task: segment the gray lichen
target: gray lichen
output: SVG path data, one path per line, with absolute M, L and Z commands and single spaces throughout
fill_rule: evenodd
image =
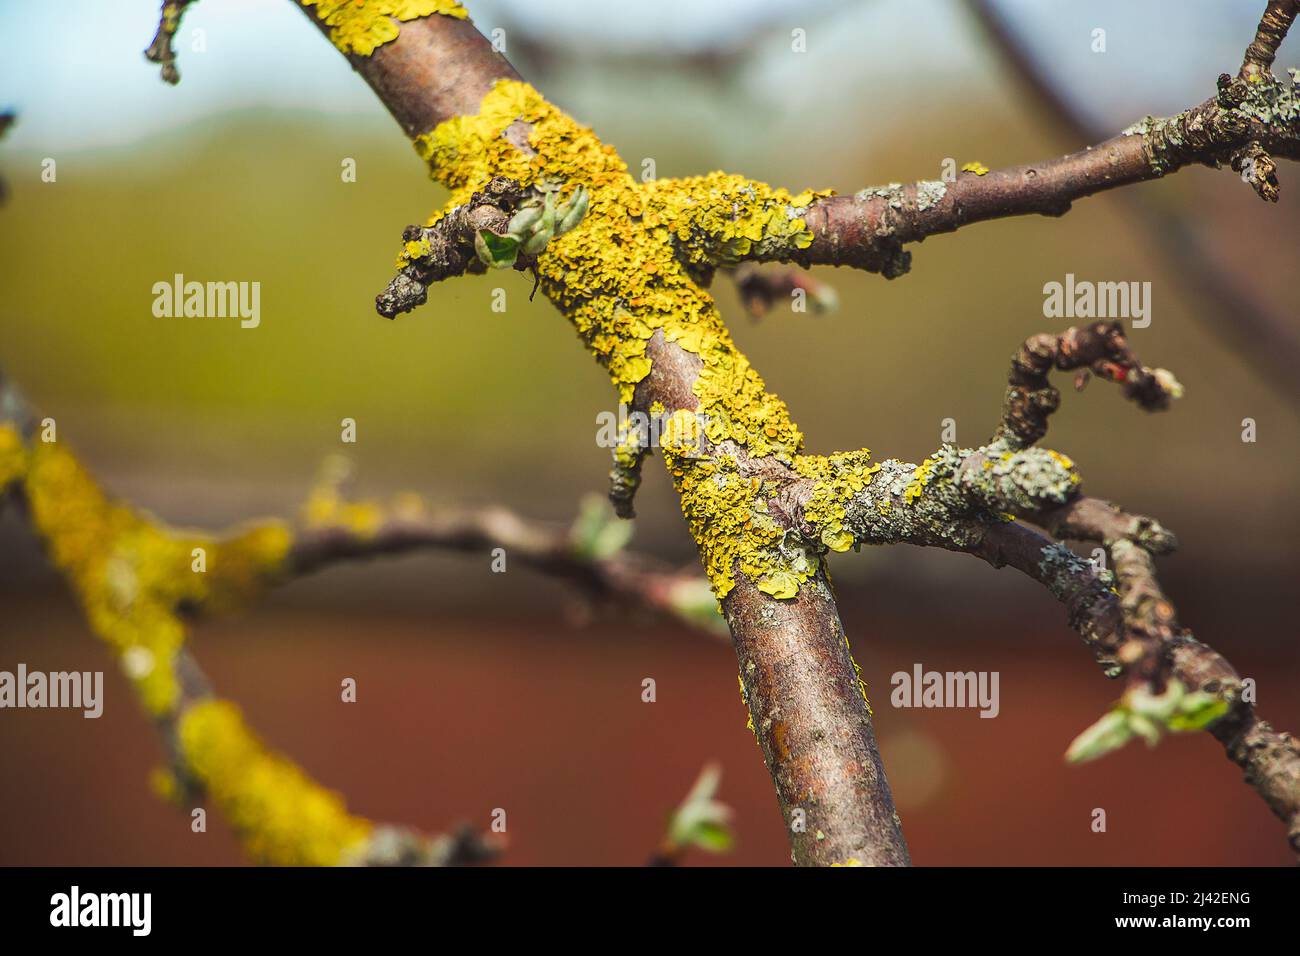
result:
M 924 211 L 938 204 L 946 194 L 947 188 L 945 183 L 941 181 L 921 181 L 916 187 L 918 211 Z

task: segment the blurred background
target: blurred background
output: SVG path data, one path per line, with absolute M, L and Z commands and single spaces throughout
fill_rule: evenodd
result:
M 0 212 L 0 363 L 109 489 L 171 522 L 216 529 L 255 515 L 293 515 L 324 457 L 346 449 L 364 495 L 416 490 L 441 503 L 503 504 L 530 518 L 570 521 L 583 494 L 604 491 L 609 452 L 595 445 L 596 413 L 616 407 L 606 377 L 522 275 L 465 278 L 434 287 L 428 305 L 392 323 L 373 313 L 373 298 L 391 276 L 401 230 L 445 201 L 390 117 L 329 44 L 284 0 L 202 0 L 187 13 L 178 41 L 181 86 L 170 89 L 141 55 L 157 24 L 155 2 L 0 4 L 0 106 L 19 116 L 0 148 L 9 199 Z M 820 269 L 841 299 L 837 313 L 747 315 L 724 276 L 715 293 L 741 347 L 791 408 L 815 453 L 869 446 L 877 457 L 923 458 L 950 417 L 962 445 L 982 442 L 997 420 L 1009 355 L 1026 336 L 1068 324 L 1042 317 L 1043 283 L 1065 278 L 1152 282 L 1152 324 L 1130 335 L 1144 361 L 1175 370 L 1187 393 L 1170 413 L 1145 416 L 1103 383 L 1065 396 L 1046 443 L 1076 459 L 1089 491 L 1162 519 L 1183 541 L 1161 575 L 1186 624 L 1258 682 L 1261 713 L 1281 728 L 1300 730 L 1300 669 L 1295 618 L 1300 430 L 1293 383 L 1265 374 L 1259 339 L 1226 344 L 1243 311 L 1210 306 L 1191 281 L 1204 265 L 1169 257 L 1143 214 L 1181 217 L 1202 258 L 1285 321 L 1295 319 L 1294 244 L 1300 222 L 1300 169 L 1282 165 L 1282 202 L 1266 206 L 1233 173 L 1191 168 L 1165 181 L 1083 201 L 1065 218 L 986 223 L 915 246 L 912 273 L 898 280 Z M 666 817 L 707 760 L 722 763 L 721 798 L 735 807 L 735 851 L 697 863 L 784 864 L 789 855 L 775 798 L 737 694 L 731 646 L 656 618 L 579 614 L 564 589 L 521 568 L 493 575 L 488 556 L 421 555 L 338 568 L 288 585 L 238 616 L 200 623 L 191 644 L 221 693 L 239 703 L 262 735 L 367 816 L 435 831 L 508 810 L 509 864 L 639 864 L 654 850 Z M 1290 864 L 1282 829 L 1208 735 L 1185 736 L 1067 768 L 1063 750 L 1116 697 L 1048 594 L 1021 576 L 957 555 L 898 547 L 833 560 L 844 623 L 874 700 L 882 751 L 915 861 L 920 864 Z M 507 53 L 526 78 L 619 149 L 632 168 L 652 157 L 660 177 L 726 169 L 799 190 L 939 178 L 944 159 L 998 166 L 1044 159 L 1085 145 L 1041 107 L 961 1 L 618 3 L 469 2 L 480 30 L 504 29 Z M 163 757 L 154 733 L 31 537 L 12 514 L 0 520 L 0 668 L 106 670 L 106 712 L 97 722 L 60 710 L 0 714 L 0 864 L 233 864 L 242 858 L 220 820 L 201 835 L 148 791 L 147 772 Z M 1079 119 L 1110 131 L 1202 101 L 1239 64 L 1264 2 L 1017 2 L 994 5 Z M 920 662 L 928 670 L 999 670 L 1002 712 L 893 709 L 888 678 Z M 261 322 L 153 317 L 151 287 L 173 277 L 261 282 Z M 686 565 L 694 554 L 665 474 L 652 460 L 639 496 L 635 548 Z M 339 446 L 339 420 L 357 419 L 358 443 Z M 338 701 L 343 676 L 358 679 L 359 703 Z M 1294 37 L 1282 47 L 1278 69 L 1300 61 Z M 507 289 L 507 311 L 490 311 L 493 287 Z M 642 678 L 657 680 L 657 702 L 641 702 Z M 1107 810 L 1107 833 L 1089 829 L 1095 807 Z M 57 182 L 41 182 L 43 159 L 57 160 Z M 1243 418 L 1256 420 L 1258 441 L 1241 441 Z M 356 159 L 356 183 L 341 182 L 343 159 Z M 806 52 L 791 51 L 793 29 L 806 31 Z

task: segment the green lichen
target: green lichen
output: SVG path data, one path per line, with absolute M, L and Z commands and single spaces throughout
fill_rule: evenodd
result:
M 1255 74 L 1250 82 L 1244 84 L 1244 96 L 1235 109 L 1241 115 L 1267 125 L 1294 129 L 1300 122 L 1300 99 L 1297 95 L 1296 73 L 1292 70 L 1292 82 L 1288 84 L 1270 74 Z
M 997 453 L 998 446 L 989 446 L 981 468 L 964 470 L 961 481 L 964 487 L 990 508 L 1019 515 L 1030 515 L 1051 507 L 1065 504 L 1078 493 L 1082 481 L 1071 459 L 1055 451 L 1033 447 L 1014 452 L 1004 451 Z

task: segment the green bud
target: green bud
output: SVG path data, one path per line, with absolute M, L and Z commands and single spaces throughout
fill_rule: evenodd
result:
M 1170 680 L 1163 694 L 1154 695 L 1139 687 L 1132 688 L 1125 697 L 1124 702 L 1130 711 L 1159 723 L 1163 724 L 1177 711 L 1185 693 L 1183 685 L 1176 680 Z
M 1149 747 L 1154 747 L 1159 741 L 1161 732 L 1158 724 L 1151 718 L 1139 713 L 1128 713 L 1128 729 L 1134 734 L 1143 738 Z
M 569 202 L 562 206 L 559 213 L 560 219 L 556 231 L 557 236 L 562 235 L 576 227 L 584 217 L 589 207 L 590 194 L 583 186 L 579 186 L 575 191 Z
M 1185 695 L 1179 704 L 1178 712 L 1169 718 L 1168 725 L 1172 731 L 1187 731 L 1203 729 L 1225 714 L 1229 708 L 1228 701 L 1214 695 L 1201 691 Z
M 570 531 L 570 540 L 575 551 L 579 556 L 591 560 L 600 560 L 610 557 L 623 549 L 630 539 L 634 529 L 633 523 L 617 518 L 604 497 L 592 494 L 584 497 L 581 503 L 579 514 Z
M 476 253 L 481 261 L 494 268 L 506 268 L 514 265 L 518 255 L 520 245 L 519 240 L 511 236 L 499 236 L 487 229 L 479 229 L 475 236 L 474 244 Z
M 540 222 L 540 227 L 549 233 L 553 234 L 556 220 L 556 211 L 557 193 L 553 191 L 548 191 L 545 195 L 542 216 Z
M 543 211 L 541 206 L 537 205 L 523 206 L 511 219 L 507 230 L 509 234 L 514 236 L 522 241 L 531 229 L 541 218 Z
M 1073 763 L 1085 762 L 1096 759 L 1123 746 L 1132 737 L 1127 714 L 1120 710 L 1111 710 L 1076 737 L 1067 750 L 1066 761 Z
M 730 807 L 715 798 L 722 773 L 717 766 L 710 764 L 705 767 L 688 795 L 670 818 L 666 840 L 669 845 L 680 848 L 694 847 L 713 853 L 727 852 L 735 841 L 730 828 L 732 811 Z
M 533 233 L 523 243 L 521 250 L 525 255 L 535 255 L 540 253 L 554 236 L 551 228 L 545 228 L 545 218 L 542 222 L 538 224 Z

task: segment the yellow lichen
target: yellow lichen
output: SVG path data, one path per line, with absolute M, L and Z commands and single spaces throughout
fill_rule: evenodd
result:
M 1072 472 L 1071 477 L 1076 482 L 1082 481 L 1076 473 L 1073 473 L 1075 469 L 1075 464 L 1071 458 L 1059 452 L 1052 450 L 1048 450 L 1048 454 L 1067 472 Z
M 373 537 L 378 531 L 384 521 L 384 509 L 379 503 L 372 501 L 351 502 L 343 498 L 337 486 L 329 483 L 320 483 L 312 490 L 302 508 L 302 523 L 309 528 L 341 526 L 363 539 Z M 404 506 L 409 508 L 418 503 L 407 501 Z
M 348 814 L 340 795 L 317 785 L 293 762 L 268 750 L 245 723 L 238 708 L 225 700 L 206 700 L 187 709 L 179 723 L 179 744 L 195 777 L 226 816 L 254 861 L 275 865 L 337 865 L 358 849 L 372 831 L 370 821 Z
M 107 497 L 71 453 L 56 443 L 33 442 L 29 447 L 11 424 L 0 424 L 0 487 L 18 483 L 30 509 L 33 528 L 44 541 L 51 561 L 72 585 L 91 626 L 119 658 L 149 714 L 177 717 L 177 736 L 186 776 L 201 786 L 224 811 L 255 861 L 274 864 L 323 865 L 343 862 L 369 835 L 371 823 L 347 813 L 339 796 L 317 785 L 290 761 L 266 750 L 231 703 L 208 698 L 185 706 L 174 661 L 185 640 L 182 608 L 222 606 L 245 600 L 282 573 L 292 540 L 289 530 L 281 521 L 263 521 L 221 540 L 177 530 Z M 173 771 L 158 769 L 150 775 L 150 786 L 160 798 L 176 803 L 186 791 Z
M 927 458 L 914 469 L 912 480 L 906 487 L 903 494 L 905 504 L 911 504 L 922 495 L 924 487 L 928 484 L 932 477 L 935 466 L 939 463 L 938 459 L 932 456 Z
M 841 552 L 849 550 L 854 544 L 853 534 L 844 524 L 848 506 L 851 500 L 865 489 L 880 468 L 880 464 L 871 464 L 869 449 L 840 453 L 828 457 L 816 456 L 800 456 L 796 463 L 796 469 L 803 477 L 815 479 L 815 484 L 804 508 L 804 519 L 819 532 L 821 543 L 831 550 Z
M 869 715 L 874 715 L 874 711 L 869 700 L 867 688 L 865 681 L 862 676 L 862 671 L 852 653 L 851 647 L 848 640 L 847 633 L 843 633 L 846 651 L 853 666 L 859 691 L 866 707 Z
M 753 721 L 752 713 L 750 710 L 746 691 L 742 677 L 738 673 L 737 677 L 742 703 L 745 706 L 747 715 L 747 721 L 746 728 L 754 735 L 757 742 L 757 733 Z
M 71 584 L 93 629 L 123 662 L 148 712 L 164 714 L 175 705 L 179 691 L 171 661 L 185 640 L 185 629 L 179 615 L 181 607 L 240 602 L 279 571 L 290 543 L 288 530 L 278 522 L 263 523 L 225 541 L 175 530 L 106 497 L 72 454 L 56 443 L 36 443 L 23 455 L 21 479 L 35 529 L 44 541 L 51 560 Z M 0 457 L 12 467 L 17 455 L 11 451 Z M 196 569 L 195 549 L 202 549 L 202 571 Z
M 790 466 L 802 448 L 802 437 L 781 400 L 765 390 L 763 381 L 733 343 L 710 297 L 696 283 L 690 268 L 744 254 L 759 246 L 799 249 L 813 241 L 801 213 L 823 192 L 796 195 L 723 172 L 689 179 L 637 182 L 615 151 L 523 83 L 499 79 L 475 113 L 447 120 L 415 140 L 434 177 L 452 188 L 447 211 L 465 203 L 494 176 L 506 176 L 526 186 L 559 188 L 563 197 L 581 184 L 591 191 L 590 207 L 579 227 L 549 243 L 537 261 L 541 289 L 571 321 L 582 340 L 608 372 L 622 402 L 630 404 L 636 387 L 653 370 L 646 346 L 656 333 L 698 357 L 702 366 L 693 387 L 699 408 L 666 410 L 670 417 L 688 411 L 720 453 L 700 456 L 697 442 L 661 440 L 661 447 L 716 594 L 721 599 L 734 587 L 737 568 L 767 592 L 785 597 L 817 567 L 815 562 L 781 551 L 783 528 L 765 513 L 765 499 L 775 490 L 741 472 L 733 452 L 742 448 L 750 459 L 772 456 Z M 521 150 L 502 134 L 515 123 L 525 124 L 530 151 Z
M 342 53 L 369 56 L 380 46 L 397 38 L 400 30 L 398 22 L 406 22 L 437 14 L 465 20 L 468 12 L 455 0 L 300 0 L 303 6 L 315 7 L 317 16 L 329 27 L 329 39 Z
M 962 171 L 974 173 L 979 176 L 983 176 L 989 172 L 989 168 L 979 161 L 972 161 L 965 164 L 961 167 Z
M 26 450 L 20 435 L 12 426 L 0 425 L 0 494 L 10 485 L 22 478 L 26 470 L 27 460 Z

